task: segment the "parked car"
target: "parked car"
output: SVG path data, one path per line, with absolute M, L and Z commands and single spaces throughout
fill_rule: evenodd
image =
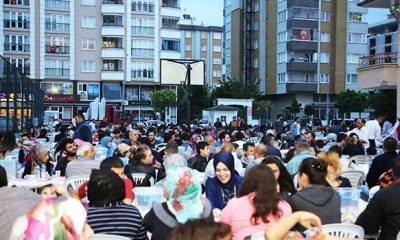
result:
M 197 125 L 204 128 L 208 128 L 212 127 L 212 126 L 209 120 L 207 119 L 202 119 L 198 121 Z
M 149 120 L 143 123 L 148 127 L 153 126 L 158 126 L 156 127 L 163 125 L 165 125 L 165 122 L 158 120 Z

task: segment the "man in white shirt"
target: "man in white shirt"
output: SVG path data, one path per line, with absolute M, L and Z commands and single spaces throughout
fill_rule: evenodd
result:
M 352 130 L 345 133 L 348 135 L 349 135 L 352 133 L 354 133 L 358 135 L 360 143 L 363 144 L 364 148 L 364 149 L 368 149 L 370 145 L 369 142 L 369 132 L 367 128 L 365 126 L 366 122 L 365 119 L 361 118 L 357 118 L 356 123 L 356 128 L 355 128 Z
M 376 153 L 376 146 L 378 146 L 382 144 L 380 143 L 381 137 L 381 132 L 382 132 L 380 124 L 384 121 L 384 116 L 380 115 L 379 115 L 373 120 L 368 120 L 365 126 L 367 129 L 369 137 L 369 141 L 370 145 L 369 149 L 366 149 L 368 154 L 371 155 L 375 155 Z

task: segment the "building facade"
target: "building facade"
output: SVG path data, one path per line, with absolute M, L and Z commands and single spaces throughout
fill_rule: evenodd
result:
M 46 94 L 44 98 L 46 109 L 59 111 L 62 119 L 70 119 L 79 111 L 85 111 L 96 97 L 105 98 L 108 104 L 117 109 L 124 110 L 131 116 L 142 121 L 155 118 L 154 112 L 150 105 L 150 93 L 156 89 L 165 88 L 176 90 L 175 86 L 160 86 L 159 72 L 160 58 L 180 58 L 180 34 L 178 24 L 181 13 L 179 0 L 81 0 L 77 1 L 63 0 L 5 0 L 0 3 L 0 18 L 5 22 L 0 27 L 0 38 L 4 43 L 0 48 L 0 54 L 21 68 L 30 78 L 39 80 Z M 176 122 L 176 108 L 170 108 L 167 121 Z
M 241 23 L 242 34 L 232 35 L 231 42 L 235 42 L 239 47 L 231 47 L 231 56 L 235 55 L 235 51 L 244 52 L 240 58 L 232 57 L 230 63 L 224 63 L 231 66 L 239 66 L 232 76 L 248 82 L 260 81 L 260 89 L 274 104 L 272 115 L 282 113 L 284 109 L 290 106 L 295 97 L 303 106 L 311 104 L 315 107 L 315 117 L 325 119 L 338 117 L 338 112 L 335 106 L 335 96 L 346 89 L 357 89 L 357 70 L 359 57 L 363 56 L 368 54 L 367 38 L 368 30 L 368 25 L 365 18 L 368 10 L 355 5 L 360 1 L 332 1 L 314 0 L 310 1 L 290 0 L 267 1 L 263 0 L 252 1 L 248 0 L 238 0 L 236 4 L 241 7 L 233 11 L 224 9 L 231 12 L 231 22 Z
M 181 59 L 200 60 L 205 61 L 205 82 L 210 86 L 217 86 L 222 79 L 222 38 L 223 28 L 216 26 L 204 26 L 196 24 L 189 14 L 185 14 L 179 27 L 181 31 L 181 39 L 183 40 L 181 43 Z

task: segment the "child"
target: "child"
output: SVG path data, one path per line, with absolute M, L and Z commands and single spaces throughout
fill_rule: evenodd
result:
M 38 192 L 41 196 L 42 197 L 47 200 L 48 199 L 57 198 L 58 196 L 56 189 L 56 188 L 53 184 L 49 184 L 42 187 L 38 190 Z

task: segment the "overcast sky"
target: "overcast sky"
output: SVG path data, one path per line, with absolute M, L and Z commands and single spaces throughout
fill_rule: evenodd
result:
M 199 23 L 202 22 L 207 26 L 213 25 L 214 26 L 223 26 L 223 0 L 181 0 L 181 8 L 186 10 L 186 12 L 196 19 Z M 386 15 L 390 12 L 386 9 L 369 9 L 369 12 L 367 16 L 367 20 L 369 23 L 373 23 L 382 21 L 386 19 Z

